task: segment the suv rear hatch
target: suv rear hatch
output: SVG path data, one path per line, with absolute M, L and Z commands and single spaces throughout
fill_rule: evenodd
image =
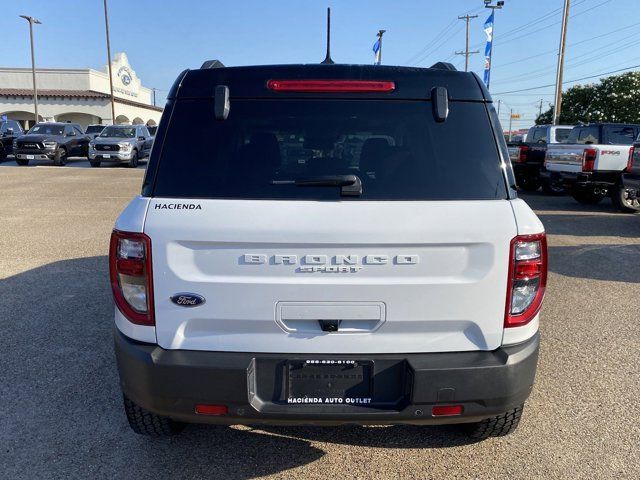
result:
M 433 70 L 337 66 L 230 68 L 188 72 L 172 94 L 164 114 L 145 181 L 144 193 L 152 197 L 143 230 L 152 240 L 153 277 L 157 339 L 162 348 L 219 351 L 297 353 L 392 353 L 494 350 L 502 341 L 510 241 L 517 233 L 488 107 L 475 77 L 469 74 Z M 321 92 L 270 91 L 268 80 L 349 79 L 395 82 L 392 92 L 325 91 Z M 429 98 L 431 86 L 448 85 L 449 111 L 446 121 L 436 121 Z M 230 112 L 227 120 L 215 120 L 213 92 L 218 84 L 230 88 Z M 337 184 L 349 175 L 357 176 L 363 187 L 360 195 L 345 195 Z M 205 302 L 190 308 L 175 300 L 181 293 L 202 296 Z

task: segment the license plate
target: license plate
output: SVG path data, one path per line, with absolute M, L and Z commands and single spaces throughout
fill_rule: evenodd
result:
M 103 158 L 107 159 L 111 158 L 111 155 L 102 155 Z
M 35 158 L 34 155 L 26 155 L 26 158 L 29 160 L 33 160 Z
M 309 404 L 318 405 L 322 404 L 367 406 L 371 404 L 373 363 L 369 361 L 339 360 L 305 360 L 301 361 L 289 361 L 287 367 L 288 379 L 287 404 Z

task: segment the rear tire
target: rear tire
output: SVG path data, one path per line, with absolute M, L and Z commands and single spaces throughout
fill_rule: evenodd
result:
M 572 195 L 575 200 L 579 203 L 585 205 L 595 205 L 601 202 L 605 197 L 605 196 L 601 194 L 597 194 L 591 189 L 577 188 L 572 191 Z
M 101 163 L 100 161 L 96 161 L 90 160 L 90 165 L 95 168 L 100 167 Z
M 67 152 L 63 147 L 59 147 L 56 151 L 55 153 L 53 162 L 55 166 L 64 166 L 66 163 Z
M 173 436 L 178 434 L 184 429 L 185 424 L 153 413 L 143 408 L 132 401 L 123 395 L 125 413 L 130 426 L 133 431 L 140 435 L 154 436 L 158 437 L 163 436 Z
M 638 197 L 630 198 L 630 191 L 620 184 L 617 184 L 612 193 L 612 202 L 615 207 L 619 210 L 624 213 L 636 213 L 640 212 L 640 200 Z
M 522 190 L 529 192 L 534 192 L 538 190 L 541 185 L 540 179 L 536 177 L 524 177 L 518 185 Z
M 29 160 L 25 159 L 18 159 L 16 158 L 15 160 L 18 165 L 21 166 L 26 166 L 29 164 Z
M 543 192 L 547 195 L 555 196 L 559 196 L 564 195 L 568 192 L 566 190 L 563 186 L 549 182 L 541 182 Z
M 476 423 L 462 425 L 463 429 L 471 438 L 481 440 L 493 437 L 498 437 L 507 435 L 515 431 L 518 426 L 523 413 L 524 405 L 521 405 L 504 413 L 484 420 Z

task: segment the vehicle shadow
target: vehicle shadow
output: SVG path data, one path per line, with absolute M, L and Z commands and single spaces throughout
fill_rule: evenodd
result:
M 586 213 L 604 213 L 615 214 L 619 213 L 612 205 L 610 198 L 605 198 L 599 203 L 595 205 L 584 205 L 579 203 L 569 195 L 557 196 L 547 195 L 540 191 L 536 192 L 518 193 L 519 198 L 523 199 L 533 210 L 540 211 L 556 211 Z M 623 216 L 631 216 L 626 214 L 620 214 Z
M 0 160 L 0 167 L 10 167 L 29 168 L 46 166 L 44 167 L 67 168 L 86 168 L 88 169 L 93 168 L 86 157 L 71 157 L 67 159 L 67 163 L 62 167 L 56 167 L 53 165 L 53 161 L 45 160 L 31 160 L 28 165 L 22 166 L 18 166 L 13 156 L 9 156 L 4 160 Z M 128 168 L 124 164 L 112 163 L 102 163 L 98 169 L 103 168 Z M 148 158 L 140 159 L 137 169 L 146 169 Z
M 0 384 L 3 414 L 0 442 L 3 446 L 0 468 L 8 478 L 152 478 L 222 478 L 247 479 L 274 474 L 315 462 L 327 453 L 316 442 L 389 448 L 439 448 L 466 444 L 468 440 L 451 429 L 406 426 L 398 427 L 264 427 L 256 428 L 189 425 L 178 438 L 156 439 L 137 436 L 129 428 L 124 414 L 113 350 L 113 306 L 108 278 L 108 260 L 106 256 L 64 260 L 41 266 L 0 280 L 0 317 L 4 333 L 0 338 L 0 363 L 3 367 L 3 380 Z
M 549 268 L 551 272 L 566 276 L 586 279 L 634 283 L 640 283 L 640 244 L 590 244 L 575 246 L 549 246 Z

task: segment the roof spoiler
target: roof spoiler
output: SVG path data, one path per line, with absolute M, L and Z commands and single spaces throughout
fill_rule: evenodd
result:
M 442 70 L 457 71 L 457 70 L 453 64 L 446 62 L 437 62 L 430 67 L 428 68 Z
M 223 68 L 226 66 L 220 61 L 216 59 L 212 59 L 214 60 L 208 60 L 204 62 L 200 68 L 202 69 Z

